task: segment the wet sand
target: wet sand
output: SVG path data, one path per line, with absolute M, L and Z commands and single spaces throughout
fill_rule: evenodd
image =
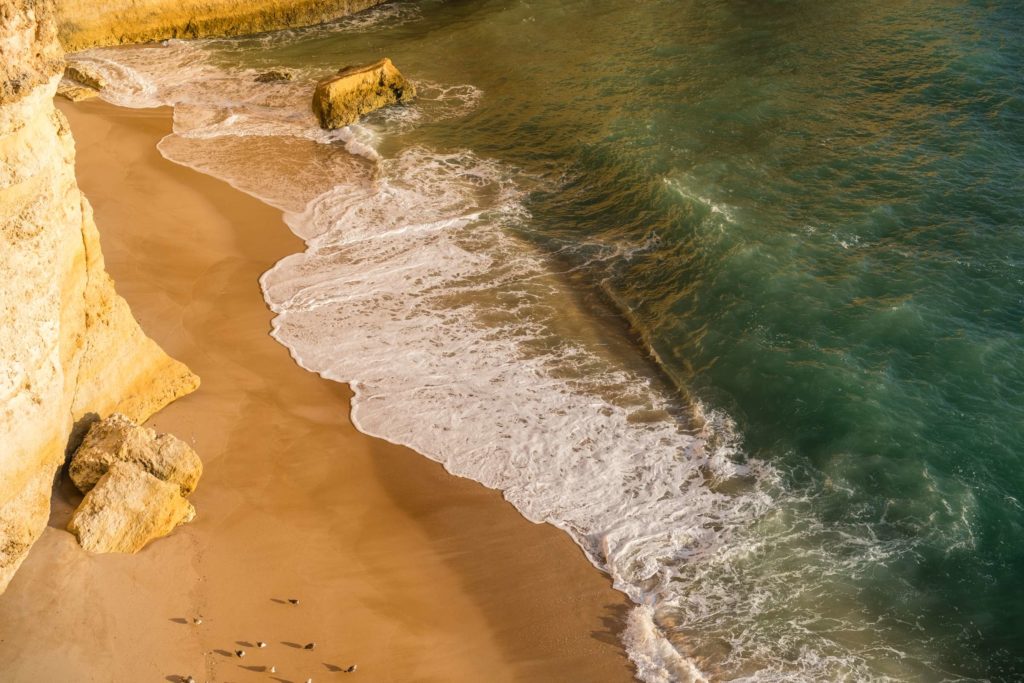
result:
M 86 554 L 63 528 L 78 497 L 66 482 L 57 487 L 51 524 L 0 601 L 0 659 L 4 681 L 164 681 L 191 674 L 199 681 L 325 681 L 349 675 L 337 670 L 358 663 L 357 681 L 631 681 L 633 672 L 618 640 L 629 603 L 562 532 L 526 521 L 495 492 L 448 474 L 440 466 L 405 448 L 362 435 L 348 421 L 350 389 L 301 370 L 268 334 L 270 318 L 256 279 L 279 258 L 303 248 L 275 211 L 222 182 L 163 160 L 154 146 L 170 129 L 170 110 L 123 110 L 100 102 L 60 103 L 77 140 L 79 185 L 93 204 L 109 271 L 146 332 L 203 378 L 200 390 L 163 410 L 148 423 L 192 442 L 205 463 L 205 474 L 193 497 L 198 519 L 133 556 Z M 300 647 L 311 640 L 318 644 L 312 652 Z

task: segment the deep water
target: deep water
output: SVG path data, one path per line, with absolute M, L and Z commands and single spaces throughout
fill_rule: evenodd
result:
M 396 3 L 333 26 L 201 45 L 203 69 L 291 68 L 304 79 L 386 55 L 427 89 L 419 110 L 371 117 L 355 135 L 379 156 L 371 176 L 392 182 L 373 212 L 342 202 L 354 189 L 334 188 L 331 226 L 289 220 L 319 239 L 343 223 L 386 225 L 389 239 L 410 224 L 453 235 L 410 288 L 430 289 L 456 251 L 489 259 L 480 270 L 446 275 L 444 292 L 394 310 L 437 308 L 436 316 L 396 328 L 370 327 L 370 313 L 346 322 L 373 336 L 431 327 L 448 330 L 411 355 L 395 354 L 387 391 L 371 389 L 386 357 L 363 366 L 338 365 L 355 342 L 320 331 L 314 341 L 290 330 L 320 325 L 295 312 L 311 289 L 293 273 L 345 272 L 370 298 L 382 288 L 350 265 L 399 251 L 358 252 L 338 235 L 314 257 L 273 270 L 263 284 L 280 320 L 278 335 L 308 367 L 341 380 L 365 380 L 365 429 L 416 447 L 456 472 L 504 490 L 526 515 L 561 525 L 635 599 L 649 604 L 652 631 L 715 680 L 1024 680 L 1024 62 L 1024 5 L 1014 2 L 567 0 Z M 372 413 L 374 404 L 458 371 L 456 364 L 405 377 L 400 367 L 465 342 L 465 358 L 505 331 L 515 353 L 482 352 L 475 369 L 520 364 L 555 389 L 519 418 L 531 434 L 525 482 L 483 460 L 507 456 L 465 446 L 482 460 L 459 460 L 459 440 L 420 442 Z M 636 491 L 581 487 L 546 504 L 545 453 L 561 453 L 558 437 L 581 423 L 564 388 L 599 412 L 630 404 L 621 423 L 593 424 L 572 450 L 595 449 L 586 469 L 558 458 L 555 475 L 604 482 L 601 469 L 636 464 Z M 681 679 L 693 672 L 637 643 L 628 643 L 647 681 Z M 682 512 L 663 526 L 649 520 L 661 507 L 641 500 L 667 462 L 693 471 L 651 498 Z M 435 399 L 453 407 L 462 399 L 482 433 L 507 419 L 463 388 Z M 622 542 L 585 495 L 615 498 L 614 514 L 639 520 Z M 607 449 L 637 424 L 648 425 L 631 452 Z M 619 563 L 615 548 L 645 544 L 645 528 L 659 545 Z M 196 158 L 167 147 L 164 154 L 212 172 Z M 395 292 L 365 310 L 387 311 Z M 495 371 L 492 386 L 515 381 Z M 556 413 L 570 418 L 544 431 Z M 341 141 L 314 144 L 341 152 Z

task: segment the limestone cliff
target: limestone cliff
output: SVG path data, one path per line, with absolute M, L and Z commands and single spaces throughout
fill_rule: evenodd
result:
M 57 0 L 60 40 L 67 51 L 72 52 L 96 46 L 143 42 L 173 38 L 242 35 L 290 27 L 316 24 L 335 19 L 380 4 L 385 0 L 110 0 L 99 2 L 95 0 Z
M 174 399 L 196 389 L 199 379 L 144 335 L 106 273 L 90 206 L 78 189 L 74 173 L 74 145 L 65 119 L 52 105 L 63 65 L 51 0 L 0 0 L 0 195 L 0 593 L 46 525 L 52 484 L 76 424 L 117 411 L 139 422 Z

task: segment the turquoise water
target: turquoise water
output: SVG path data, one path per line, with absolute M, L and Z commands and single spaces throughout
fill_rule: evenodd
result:
M 623 590 L 650 609 L 649 631 L 714 680 L 1021 680 L 1024 675 L 1024 233 L 1024 7 L 1012 2 L 629 2 L 618 0 L 519 2 L 480 1 L 393 4 L 338 25 L 235 41 L 207 41 L 174 68 L 219 69 L 227 83 L 238 69 L 291 68 L 300 86 L 343 65 L 387 56 L 421 84 L 425 97 L 411 112 L 373 115 L 354 137 L 374 150 L 371 162 L 352 156 L 353 138 L 319 139 L 286 152 L 295 164 L 390 186 L 377 194 L 328 182 L 293 207 L 256 177 L 251 147 L 215 162 L 188 146 L 186 115 L 203 98 L 176 91 L 180 138 L 162 147 L 167 156 L 223 176 L 293 212 L 289 224 L 310 241 L 317 260 L 290 261 L 263 278 L 268 299 L 280 316 L 276 334 L 305 366 L 337 379 L 366 382 L 355 415 L 365 430 L 413 446 L 457 472 L 501 489 L 529 518 L 564 527 Z M 326 297 L 298 312 L 293 304 L 325 281 L 372 282 L 337 270 L 370 258 L 297 217 L 313 195 L 357 226 L 442 226 L 453 240 L 407 288 L 434 292 L 394 311 L 437 307 L 436 323 L 370 327 L 371 312 L 388 310 L 382 298 L 342 323 L 395 341 L 395 354 L 356 367 L 340 359 L 374 352 L 312 321 Z M 504 333 L 515 353 L 482 352 L 498 366 L 528 367 L 539 385 L 564 380 L 547 395 L 494 371 L 494 404 L 539 402 L 516 418 L 531 432 L 523 481 L 486 459 L 513 457 L 460 440 L 417 441 L 372 407 L 458 372 L 456 364 L 407 377 L 400 369 L 481 348 Z M 645 681 L 698 677 L 648 641 L 637 625 L 625 640 Z M 246 97 L 226 98 L 222 109 L 308 124 L 304 89 L 253 105 L 249 78 Z M 572 411 L 581 396 L 596 414 L 628 406 L 624 423 L 597 424 L 572 446 L 594 460 L 562 461 L 558 439 L 585 421 Z M 436 397 L 457 414 L 461 399 L 478 432 L 513 421 L 465 387 Z M 446 276 L 444 293 L 432 282 L 455 249 L 490 259 L 480 272 Z M 451 332 L 418 348 L 413 330 L 435 324 Z M 546 463 L 574 489 L 549 496 Z M 342 200 L 355 196 L 390 198 L 369 211 Z M 246 131 L 239 146 L 274 137 L 264 128 Z M 657 495 L 650 491 L 674 476 L 687 463 L 698 463 Z M 360 296 L 399 278 L 397 265 Z M 637 467 L 613 485 L 602 472 Z M 595 498 L 617 498 L 611 509 L 593 513 Z M 619 454 L 602 437 L 637 444 Z M 620 562 L 617 548 L 650 546 Z M 270 158 L 284 159 L 285 149 L 263 141 Z M 409 398 L 401 410 L 430 412 Z M 437 429 L 459 431 L 457 417 Z M 571 417 L 545 432 L 545 421 Z

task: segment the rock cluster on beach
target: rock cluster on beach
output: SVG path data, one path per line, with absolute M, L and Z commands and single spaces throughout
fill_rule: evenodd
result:
M 202 472 L 202 464 L 197 454 L 184 442 L 170 434 L 158 434 L 153 430 L 136 424 L 123 415 L 113 414 L 105 420 L 94 423 L 72 459 L 68 469 L 69 476 L 77 488 L 87 494 L 100 480 L 115 462 L 133 463 L 158 479 L 178 486 L 182 497 L 187 496 L 195 490 Z
M 46 526 L 54 477 L 87 417 L 118 412 L 139 421 L 197 387 L 199 379 L 145 336 L 107 274 L 90 205 L 80 193 L 74 174 L 74 145 L 67 122 L 52 101 L 64 68 L 52 3 L 33 0 L 1 0 L 0 5 L 0 321 L 0 543 L 0 593 Z
M 68 525 L 68 530 L 75 534 L 81 546 L 88 551 L 98 553 L 110 552 L 129 553 L 137 552 L 154 539 L 167 535 L 178 525 L 192 520 L 195 515 L 194 507 L 183 497 L 175 486 L 160 480 L 135 465 L 119 462 L 114 464 L 82 501 Z
M 92 552 L 135 553 L 151 541 L 170 533 L 176 526 L 194 519 L 195 510 L 186 497 L 195 489 L 202 472 L 202 462 L 189 446 L 172 435 L 162 434 L 136 424 L 123 415 L 115 414 L 105 420 L 94 423 L 70 463 L 68 473 L 74 484 L 86 495 L 68 525 L 68 530 L 75 534 L 83 548 Z
M 361 116 L 386 106 L 406 103 L 415 97 L 415 87 L 398 70 L 387 57 L 370 65 L 346 67 L 333 76 L 320 81 L 315 88 L 313 99 L 313 109 L 324 129 L 336 129 L 355 123 Z

